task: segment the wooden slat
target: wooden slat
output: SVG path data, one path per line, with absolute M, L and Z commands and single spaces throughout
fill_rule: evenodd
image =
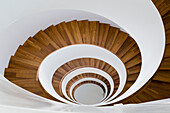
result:
M 37 40 L 37 41 L 45 45 L 45 46 L 49 46 L 49 44 L 51 44 L 53 48 L 57 49 L 56 50 L 60 48 L 47 34 L 41 30 L 33 37 Z M 52 26 L 50 27 L 53 29 L 56 27 Z M 56 30 L 56 32 L 57 32 L 57 31 Z M 53 38 L 53 35 L 52 36 Z
M 29 60 L 36 61 L 37 62 L 41 62 L 42 60 L 42 59 L 34 55 L 27 53 L 29 52 L 22 51 L 21 49 L 15 53 L 15 56 Z
M 89 24 L 88 20 L 82 20 L 84 21 L 79 21 L 78 23 L 81 34 L 81 35 L 83 39 L 83 43 L 90 44 L 91 40 L 90 42 L 90 34 L 89 30 L 90 32 L 89 28 Z
M 40 61 L 42 61 L 45 57 L 46 55 L 41 52 L 37 50 L 28 48 L 23 46 L 19 46 L 18 50 L 16 51 L 22 51 L 22 52 L 31 56 L 39 60 Z
M 128 74 L 129 75 L 137 73 L 141 72 L 140 71 L 141 65 L 136 65 L 138 66 L 135 66 L 131 68 L 130 68 L 127 70 Z
M 125 41 L 128 37 L 129 35 L 128 34 L 123 32 L 119 32 L 117 37 L 116 38 L 111 50 L 112 52 L 116 54 Z
M 141 63 L 142 62 L 141 59 L 141 55 L 140 54 L 136 56 L 132 59 L 128 61 L 125 65 L 127 69 L 132 67 L 136 65 Z
M 127 81 L 136 81 L 137 77 L 138 77 L 139 73 L 134 74 L 129 75 L 128 74 Z
M 99 32 L 98 34 L 99 30 L 99 22 L 97 21 L 91 21 L 90 23 L 89 21 L 89 26 L 90 38 L 90 42 L 91 44 L 95 44 L 96 45 L 98 41 L 98 36 Z M 82 35 L 83 35 L 83 34 L 82 33 Z
M 63 29 L 59 27 L 61 26 L 56 26 L 56 27 L 52 25 L 53 26 L 51 26 L 47 29 L 44 31 L 48 36 L 49 37 L 50 37 L 49 41 L 51 38 L 52 42 L 54 41 L 59 47 L 63 47 L 68 45 L 67 40 L 64 40 L 66 39 L 61 36 L 64 36 L 60 34 L 59 31 L 60 30 L 61 30 Z
M 26 41 L 30 41 L 33 45 L 35 45 L 39 48 L 41 48 L 39 49 L 43 52 L 41 53 L 47 54 L 47 55 L 53 51 L 54 50 L 51 50 L 47 47 L 42 44 L 34 39 L 35 38 L 30 38 Z
M 11 64 L 13 62 L 15 64 L 25 68 L 34 69 L 38 69 L 38 68 L 40 64 L 41 63 L 37 62 L 25 59 L 21 58 L 14 56 L 16 57 L 12 56 L 10 62 L 11 60 Z
M 65 31 L 66 34 L 68 38 L 67 40 L 69 40 L 71 44 L 75 44 L 76 42 L 73 36 L 72 36 L 70 31 L 68 27 L 64 21 L 62 24 L 61 22 L 61 25 Z
M 104 47 L 106 42 L 107 37 L 110 25 L 108 24 L 104 24 L 100 23 L 99 26 L 99 34 L 98 41 L 98 45 Z
M 19 78 L 36 78 L 36 75 L 38 73 L 34 70 L 28 70 L 16 69 L 6 68 L 5 71 L 5 77 L 8 77 L 6 76 L 10 74 L 10 73 L 15 75 L 16 79 Z
M 117 53 L 117 54 L 119 57 L 120 58 L 126 54 L 135 44 L 135 41 L 131 38 L 127 38 L 126 40 Z
M 125 55 L 120 59 L 125 63 L 130 60 L 138 54 L 140 53 L 140 51 L 137 45 L 135 44 Z
M 63 27 L 63 24 L 65 26 L 66 29 L 68 28 L 66 27 L 65 22 L 63 22 L 57 25 L 56 25 L 56 27 L 60 35 L 60 34 L 64 41 L 66 41 L 67 45 L 71 45 L 71 43 L 69 37 L 67 36 L 67 33 Z M 69 33 L 69 35 L 71 34 Z M 68 30 L 67 31 L 68 31 Z M 71 36 L 70 36 L 71 37 Z M 72 40 L 73 41 L 73 40 Z M 74 42 L 73 43 L 74 43 Z
M 71 26 L 73 31 L 73 35 L 76 42 L 76 43 L 80 44 L 84 43 L 83 42 L 80 31 L 78 24 L 78 22 L 76 20 L 74 21 L 69 22 L 71 23 Z
M 170 83 L 170 71 L 159 71 L 154 75 L 153 80 L 159 81 L 166 82 Z
M 118 34 L 120 30 L 120 29 L 112 27 L 110 27 L 109 32 L 107 38 L 105 47 L 107 48 L 105 49 L 111 50 L 112 47 Z

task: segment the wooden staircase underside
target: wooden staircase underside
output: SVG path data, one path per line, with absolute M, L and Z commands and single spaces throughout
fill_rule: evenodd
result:
M 126 68 L 127 72 L 127 79 L 126 84 L 122 92 L 118 96 L 124 93 L 127 89 L 131 87 L 136 80 L 140 72 L 142 62 L 141 58 L 141 54 L 137 44 L 127 33 L 120 31 L 120 29 L 113 27 L 108 24 L 95 21 L 82 20 L 80 21 L 74 20 L 69 22 L 63 22 L 55 26 L 53 25 L 47 28 L 43 31 L 41 30 L 36 34 L 32 37 L 30 37 L 26 40 L 24 44 L 19 46 L 14 56 L 11 56 L 8 67 L 5 70 L 4 76 L 9 80 L 15 84 L 31 92 L 41 96 L 52 100 L 61 102 L 51 96 L 44 90 L 39 81 L 37 73 L 40 65 L 43 60 L 51 53 L 59 49 L 70 45 L 79 44 L 89 44 L 99 46 L 104 48 L 108 50 L 117 56 L 124 64 Z M 170 37 L 170 3 L 166 0 L 153 0 L 161 15 L 164 22 L 166 33 L 166 48 L 163 60 L 159 68 L 155 74 L 152 78 L 144 87 L 134 94 L 118 103 L 128 104 L 129 103 L 139 103 L 162 99 L 169 98 L 170 96 Z M 112 96 L 116 91 L 120 83 L 118 74 L 114 68 L 105 62 L 97 59 L 91 58 L 79 58 L 66 63 L 56 70 L 53 76 L 52 84 L 56 92 L 62 97 L 68 100 L 63 94 L 61 90 L 61 85 L 63 80 L 67 74 L 77 69 L 84 67 L 91 67 L 100 69 L 104 71 L 110 75 L 114 81 L 115 88 Z M 70 98 L 70 87 L 77 81 L 81 79 L 89 77 L 98 79 L 104 82 L 107 86 L 108 91 L 109 93 L 111 87 L 108 81 L 103 77 L 99 75 L 90 73 L 84 73 L 73 78 L 67 83 L 66 92 Z M 102 85 L 94 81 L 86 81 L 79 84 L 73 89 L 72 94 L 74 99 L 74 93 L 77 88 L 82 85 L 88 83 L 93 83 L 98 85 L 104 90 Z M 111 106 L 115 104 L 110 104 Z

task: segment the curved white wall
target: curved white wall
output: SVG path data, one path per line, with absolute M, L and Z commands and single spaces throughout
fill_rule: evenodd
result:
M 141 50 L 143 59 L 142 58 L 143 63 L 146 67 L 143 66 L 141 71 L 143 71 L 139 77 L 142 78 L 143 82 L 138 80 L 132 88 L 130 88 L 126 94 L 129 95 L 137 90 L 133 88 L 139 85 L 141 88 L 143 84 L 144 86 L 144 81 L 146 81 L 153 75 L 160 63 L 163 54 L 165 41 L 164 30 L 163 24 L 160 16 L 158 12 L 152 3 L 148 0 L 140 0 L 142 1 L 136 0 L 116 0 L 100 1 L 102 0 L 85 1 L 71 0 L 73 1 L 66 0 L 58 1 L 56 0 L 57 4 L 51 1 L 48 1 L 49 6 L 45 3 L 41 8 L 45 10 L 49 8 L 54 8 L 61 9 L 61 8 L 86 10 L 94 13 L 99 14 L 119 24 L 123 28 L 132 36 L 133 36 L 139 45 Z M 48 17 L 54 17 L 48 11 L 46 13 L 41 13 L 29 17 L 25 17 L 17 21 L 7 29 L 0 33 L 0 39 L 4 41 L 0 41 L 0 53 L 1 51 L 0 60 L 0 73 L 3 75 L 4 68 L 7 66 L 10 55 L 14 54 L 15 50 L 17 49 L 18 45 L 22 44 L 30 34 L 33 35 L 41 28 L 45 28 L 51 22 L 57 21 Z M 44 22 L 49 20 L 46 24 L 39 23 L 39 18 L 41 14 L 44 14 L 44 18 L 40 19 Z M 99 4 L 94 7 L 94 6 L 95 3 Z M 58 21 L 58 15 L 55 15 Z M 70 17 L 74 18 L 69 14 L 69 19 Z M 145 43 L 144 40 L 149 40 Z M 127 96 L 123 95 L 122 98 Z M 31 27 L 32 24 L 35 27 Z M 19 31 L 14 31 L 17 29 Z M 156 56 L 158 57 L 151 57 Z M 35 3 L 35 1 L 32 2 Z M 85 17 L 82 18 L 85 19 Z

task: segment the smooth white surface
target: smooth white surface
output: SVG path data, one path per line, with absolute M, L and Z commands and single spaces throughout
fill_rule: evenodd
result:
M 12 106 L 28 108 L 40 109 L 44 109 L 54 107 L 54 106 L 58 107 L 59 110 L 60 108 L 65 106 L 66 107 L 65 105 L 59 102 L 56 102 L 42 97 L 32 93 L 28 91 L 23 89 L 16 85 L 12 83 L 2 76 L 0 76 L 0 105 L 8 106 Z
M 85 104 L 87 105 L 100 103 L 104 97 L 104 93 L 102 88 L 99 86 L 95 84 L 87 83 L 89 84 L 84 84 L 80 86 L 75 90 L 75 94 L 73 95 L 75 95 L 75 99 L 80 103 Z
M 170 109 L 170 99 L 166 99 L 152 102 L 147 102 L 143 104 L 120 105 L 116 105 L 111 107 L 104 107 L 98 108 L 100 107 L 79 106 L 73 106 L 64 104 L 49 100 L 31 93 L 15 85 L 9 81 L 4 78 L 5 77 L 0 76 L 0 111 L 3 113 L 55 113 L 53 112 L 62 113 L 78 112 L 93 113 L 136 113 L 134 112 L 140 113 L 144 113 L 142 112 L 149 113 L 158 113 L 156 112 L 163 113 L 169 113 Z
M 74 88 L 74 87 L 80 83 L 84 82 L 85 81 L 95 81 L 103 85 L 105 89 L 106 92 L 105 92 L 104 100 L 105 99 L 107 95 L 106 91 L 107 92 L 108 91 L 107 88 L 106 84 L 102 81 L 98 79 L 94 78 L 86 77 L 88 78 L 81 79 L 77 81 L 71 86 L 70 91 L 70 95 L 73 100 L 74 100 L 72 93 L 72 92 Z M 79 102 L 78 104 L 80 104 Z
M 60 111 L 53 109 L 55 110 L 50 110 L 34 109 L 30 109 L 17 107 L 1 106 L 0 107 L 0 111 L 2 111 L 4 113 L 57 113 L 55 112 L 60 113 L 84 113 L 82 112 L 87 113 L 169 113 L 170 109 L 170 105 L 168 104 L 161 104 L 161 103 L 158 105 L 151 105 L 153 104 L 143 105 L 137 104 L 132 105 L 116 106 L 112 106 L 112 108 L 98 108 L 82 107 L 77 107 L 63 108 L 63 112 L 61 109 Z
M 34 109 L 30 109 L 18 107 L 14 107 L 4 106 L 0 105 L 0 111 L 2 111 L 4 113 L 35 113 L 66 113 L 97 113 L 169 113 L 170 109 L 170 105 L 165 103 L 161 103 L 161 102 L 157 105 L 151 104 L 143 105 L 137 104 L 129 105 L 125 105 L 113 106 L 109 108 L 101 107 L 103 108 L 98 108 L 82 107 L 81 106 L 77 107 L 63 108 L 63 110 L 55 110 L 57 109 L 50 110 Z
M 58 99 L 62 101 L 71 104 L 75 104 L 73 103 L 68 101 L 58 95 L 55 91 L 52 85 L 52 78 L 54 73 L 59 67 L 68 62 L 75 59 L 84 58 L 93 58 L 101 60 L 111 65 L 118 73 L 120 82 L 117 92 L 110 98 L 107 101 L 114 98 L 115 97 L 122 91 L 126 82 L 127 76 L 126 68 L 125 67 L 122 61 L 115 55 L 109 51 L 101 47 L 93 45 L 83 44 L 75 44 L 77 45 L 72 45 L 65 47 L 62 48 L 48 55 L 42 62 L 39 68 L 38 74 L 39 76 L 39 80 L 42 86 L 49 94 Z M 105 103 L 101 103 L 99 104 L 103 104 Z
M 110 92 L 107 98 L 106 99 L 110 97 L 114 90 L 114 82 L 110 75 L 103 71 L 99 69 L 91 67 L 83 67 L 85 68 L 80 68 L 73 71 L 67 74 L 69 75 L 65 76 L 62 82 L 61 88 L 64 95 L 68 100 L 69 98 L 66 93 L 66 87 L 69 81 L 76 76 L 84 73 L 92 73 L 100 75 L 108 80 L 111 87 Z M 70 91 L 72 91 L 71 89 Z
M 35 3 L 40 6 L 36 7 L 38 11 L 50 9 L 55 8 L 59 9 L 63 8 L 74 9 L 79 9 L 88 11 L 96 13 L 108 18 L 117 23 L 127 31 L 130 35 L 134 37 L 142 51 L 142 63 L 143 61 L 142 71 L 137 82 L 122 97 L 123 98 L 127 97 L 127 96 L 132 94 L 143 86 L 146 82 L 154 73 L 158 67 L 160 63 L 161 59 L 163 55 L 165 40 L 164 29 L 162 21 L 160 16 L 158 12 L 152 3 L 148 0 L 106 0 L 108 1 L 96 0 L 91 1 L 65 0 L 60 1 L 58 0 L 41 0 L 41 2 L 37 0 L 35 1 L 27 0 L 28 3 L 25 4 L 19 5 L 17 6 L 24 6 L 21 8 L 28 8 L 35 7 Z M 37 16 L 35 15 L 29 16 L 21 19 L 17 21 L 1 33 L 1 37 L 0 48 L 1 55 L 0 58 L 0 71 L 2 74 L 4 69 L 7 65 L 7 62 L 16 49 L 18 45 L 23 43 L 26 37 L 27 37 L 31 34 L 32 35 L 40 28 L 44 28 L 45 24 L 40 22 L 50 20 L 51 16 L 46 16 L 51 13 L 47 12 L 45 13 L 43 12 Z M 2 16 L 2 18 L 6 18 L 4 20 L 8 20 L 8 17 L 14 16 L 18 14 L 17 11 L 11 13 L 4 13 L 10 15 L 6 16 Z M 12 2 L 8 0 L 4 0 L 12 4 L 11 6 L 23 3 L 19 0 L 18 3 Z M 26 11 L 21 9 L 17 10 L 23 13 L 23 15 Z M 95 2 L 98 4 L 94 7 Z M 27 5 L 30 3 L 34 3 L 31 5 Z M 10 10 L 10 6 L 6 11 Z M 3 8 L 4 4 L 3 3 L 1 8 Z M 32 10 L 33 13 L 37 10 Z M 6 10 L 0 10 L 1 12 Z M 137 89 L 136 86 L 140 86 Z M 49 25 L 48 21 L 47 24 L 45 25 Z M 63 12 L 60 16 L 64 14 Z M 58 16 L 56 14 L 56 19 Z M 11 37 L 16 37 L 12 39 Z M 0 22 L 5 23 L 4 21 Z M 121 98 L 118 99 L 121 100 Z M 9 45 L 10 42 L 10 47 Z
M 28 108 L 30 109 L 26 108 L 14 107 L 5 106 L 1 106 L 0 104 L 0 111 L 3 113 L 57 113 L 55 112 L 60 113 L 76 113 L 78 112 L 68 111 L 62 111 L 48 110 L 36 109 L 32 109 Z

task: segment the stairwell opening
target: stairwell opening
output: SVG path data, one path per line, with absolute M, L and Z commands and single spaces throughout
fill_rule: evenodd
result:
M 78 103 L 79 102 L 81 104 L 89 105 L 96 104 L 100 103 L 103 99 L 105 94 L 102 88 L 99 86 L 95 84 L 89 83 L 85 84 L 84 84 L 78 87 L 75 91 L 74 96 Z

